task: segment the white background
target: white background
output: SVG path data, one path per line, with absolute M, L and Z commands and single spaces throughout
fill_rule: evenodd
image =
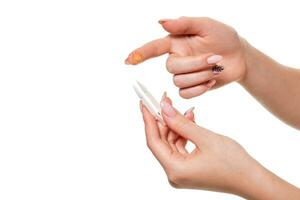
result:
M 173 99 L 177 108 L 183 111 L 195 105 L 197 121 L 200 125 L 233 138 L 243 145 L 251 155 L 272 171 L 295 185 L 300 186 L 299 160 L 300 144 L 300 132 L 285 125 L 269 113 L 241 87 L 235 83 L 191 100 L 183 100 L 172 83 L 172 77 L 165 69 L 165 56 L 146 62 L 139 66 L 131 67 L 126 66 L 122 63 L 130 51 L 148 41 L 167 35 L 156 21 L 161 18 L 188 16 L 206 16 L 214 18 L 231 25 L 252 44 L 281 63 L 296 67 L 300 66 L 299 55 L 300 31 L 298 6 L 295 1 L 265 1 L 257 0 L 247 1 L 154 1 L 131 0 L 123 1 L 81 1 L 75 0 L 27 1 L 1 0 L 0 5 L 0 199 L 140 199 L 241 199 L 232 195 L 196 190 L 177 190 L 169 186 L 164 172 L 145 145 L 144 131 L 137 99 L 130 84 L 137 78 L 144 82 L 158 99 L 165 89 Z

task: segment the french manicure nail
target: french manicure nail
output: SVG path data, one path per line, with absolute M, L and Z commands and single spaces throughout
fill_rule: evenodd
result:
M 192 111 L 196 108 L 195 107 L 191 107 L 191 108 L 187 110 L 184 114 L 185 115 L 189 113 L 194 112 Z
M 161 104 L 161 108 L 163 113 L 167 116 L 171 118 L 176 116 L 176 111 L 173 106 L 169 103 L 165 101 L 162 101 Z
M 214 64 L 222 60 L 224 58 L 220 55 L 213 55 L 207 58 L 207 63 L 210 64 Z
M 161 102 L 164 101 L 167 96 L 167 94 L 168 93 L 164 92 L 161 99 Z

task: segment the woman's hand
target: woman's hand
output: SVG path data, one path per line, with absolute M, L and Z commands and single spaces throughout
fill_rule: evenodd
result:
M 215 88 L 231 82 L 243 79 L 246 71 L 246 65 L 244 51 L 246 42 L 240 38 L 236 31 L 232 28 L 222 23 L 209 18 L 200 18 L 180 17 L 182 18 L 171 20 L 159 20 L 163 28 L 171 34 L 163 38 L 152 41 L 137 49 L 130 53 L 125 63 L 135 65 L 150 58 L 156 57 L 169 52 L 169 56 L 166 62 L 167 70 L 174 75 L 174 84 L 180 89 L 179 92 L 183 98 L 191 98 L 202 94 L 211 88 Z M 221 73 L 213 73 L 212 68 L 215 64 L 223 65 L 224 69 Z
M 166 126 L 155 120 L 146 107 L 141 104 L 141 109 L 145 125 L 147 144 L 150 149 L 165 170 L 171 185 L 177 188 L 185 188 L 202 189 L 232 193 L 251 199 L 299 199 L 300 195 L 298 189 L 287 183 L 264 168 L 256 161 L 235 141 L 225 136 L 217 134 L 197 125 L 193 122 L 194 118 L 194 114 L 192 110 L 188 110 L 183 116 L 173 107 L 170 99 L 164 95 L 161 103 L 162 113 Z M 191 141 L 195 145 L 195 149 L 189 153 L 185 147 L 187 141 Z
M 238 185 L 242 184 L 246 184 L 246 179 L 250 168 L 255 162 L 246 152 L 241 146 L 231 139 L 221 135 L 212 132 L 197 125 L 193 122 L 194 118 L 194 114 L 192 110 L 187 111 L 184 116 L 174 109 L 169 98 L 164 95 L 161 103 L 163 116 L 166 126 L 164 126 L 151 115 L 145 106 L 141 105 L 145 126 L 147 141 L 148 146 L 163 167 L 168 177 L 170 184 L 177 188 L 195 188 L 229 192 L 234 193 L 238 190 Z M 185 147 L 187 140 L 191 141 L 195 145 L 195 149 L 190 154 Z

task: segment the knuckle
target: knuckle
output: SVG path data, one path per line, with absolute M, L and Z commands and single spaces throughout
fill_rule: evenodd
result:
M 153 145 L 154 143 L 152 139 L 148 137 L 147 136 L 146 143 L 147 146 L 150 150 L 153 149 Z
M 149 143 L 148 139 L 146 143 L 148 148 L 151 149 L 152 146 L 150 142 Z
M 175 188 L 183 188 L 185 187 L 184 183 L 186 182 L 187 178 L 187 176 L 184 170 L 183 169 L 175 168 L 173 169 L 169 172 L 167 173 L 168 179 L 168 181 L 171 186 Z
M 159 54 L 159 48 L 156 44 L 152 44 L 153 54 L 154 56 L 158 56 Z
M 213 19 L 209 17 L 204 17 L 202 18 L 208 21 L 211 21 Z
M 170 179 L 168 179 L 169 184 L 174 188 L 178 189 L 182 188 L 180 185 Z
M 177 120 L 176 125 L 177 123 L 177 127 L 181 127 L 182 130 L 183 128 L 183 130 L 188 127 L 190 126 L 190 121 L 185 118 L 181 118 L 180 120 Z
M 169 180 L 168 179 L 169 184 L 174 188 L 179 189 L 179 187 L 171 181 Z
M 149 149 L 152 149 L 152 145 L 147 139 L 146 144 Z
M 200 17 L 199 19 L 204 21 L 211 22 L 213 21 L 213 19 L 209 17 Z
M 178 125 L 180 128 L 181 126 L 183 130 L 187 127 L 189 126 L 189 121 L 184 119 L 185 120 L 180 120 L 178 123 Z

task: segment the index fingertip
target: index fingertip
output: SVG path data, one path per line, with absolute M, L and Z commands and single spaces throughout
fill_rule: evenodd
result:
M 136 65 L 140 63 L 144 60 L 144 57 L 142 53 L 138 52 L 132 52 L 125 61 L 125 65 L 126 64 Z

